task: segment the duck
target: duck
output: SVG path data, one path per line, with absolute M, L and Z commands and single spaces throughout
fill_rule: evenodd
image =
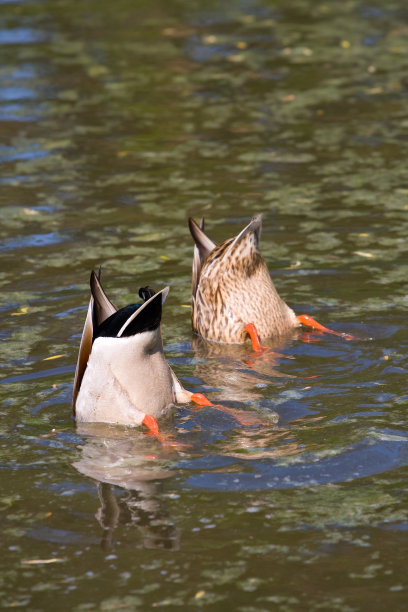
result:
M 204 339 L 221 343 L 243 343 L 250 337 L 254 351 L 266 349 L 261 343 L 259 339 L 286 335 L 302 325 L 349 339 L 355 339 L 350 335 L 334 331 L 322 325 L 308 315 L 297 315 L 279 295 L 270 276 L 266 262 L 259 250 L 262 225 L 262 215 L 255 215 L 237 236 L 228 239 L 218 246 L 204 232 L 204 217 L 198 224 L 193 218 L 189 217 L 189 229 L 194 241 L 194 248 L 192 268 L 192 330 Z
M 157 292 L 148 286 L 140 289 L 139 295 L 143 302 L 131 304 L 119 309 L 110 301 L 101 284 L 101 269 L 97 274 L 92 270 L 90 278 L 91 297 L 81 339 L 73 387 L 72 406 L 74 416 L 77 422 L 88 422 L 110 423 L 131 426 L 145 425 L 154 436 L 159 434 L 157 419 L 167 414 L 175 404 L 193 402 L 202 406 L 213 405 L 202 393 L 192 393 L 184 389 L 165 358 L 161 330 L 162 306 L 169 292 L 169 286 Z

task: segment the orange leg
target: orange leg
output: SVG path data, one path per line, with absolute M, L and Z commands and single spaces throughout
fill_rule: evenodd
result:
M 224 406 L 220 405 L 215 405 L 210 402 L 203 394 L 199 393 L 194 393 L 191 397 L 191 401 L 201 406 L 211 406 L 216 409 L 226 413 L 230 414 L 239 424 L 244 426 L 249 425 L 270 424 L 261 420 L 255 415 L 242 410 L 228 408 Z
M 269 348 L 262 345 L 261 345 L 256 327 L 253 323 L 248 323 L 246 326 L 245 330 L 249 335 L 251 339 L 254 352 L 255 351 L 262 351 L 267 349 Z
M 190 400 L 200 406 L 213 406 L 213 405 L 203 394 L 199 393 L 193 393 L 191 396 Z
M 303 314 L 303 315 L 296 316 L 300 323 L 305 326 L 310 327 L 317 330 L 344 338 L 346 340 L 359 340 L 361 339 L 352 335 L 334 331 L 322 325 L 308 315 Z
M 160 434 L 159 433 L 159 428 L 156 419 L 152 415 L 146 414 L 142 422 L 149 430 L 151 434 L 156 435 Z
M 202 406 L 211 406 L 215 409 L 225 413 L 229 414 L 241 425 L 245 426 L 249 425 L 270 424 L 270 422 L 266 423 L 258 418 L 257 416 L 252 413 L 249 413 L 243 410 L 229 408 L 219 404 L 215 405 L 209 402 L 209 401 L 203 394 L 198 393 L 192 395 L 191 400 L 198 404 Z M 189 409 L 193 412 L 199 411 L 199 409 Z

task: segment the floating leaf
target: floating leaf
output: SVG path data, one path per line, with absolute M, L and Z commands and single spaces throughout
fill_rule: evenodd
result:
M 139 235 L 135 236 L 135 239 L 140 242 L 149 242 L 155 240 L 157 240 L 161 238 L 162 234 L 158 232 L 154 232 L 156 233 L 152 233 L 143 235 Z
M 369 252 L 359 251 L 354 251 L 353 253 L 356 255 L 367 258 L 375 258 L 375 255 Z
M 22 559 L 21 564 L 26 565 L 33 565 L 50 564 L 54 563 L 63 562 L 66 560 L 62 558 L 50 558 L 48 559 L 39 559 L 23 560 Z
M 19 316 L 27 314 L 28 308 L 27 306 L 20 308 L 20 311 L 11 313 L 11 316 Z
M 290 270 L 299 268 L 301 265 L 301 261 L 298 260 L 289 266 L 284 269 L 286 269 Z

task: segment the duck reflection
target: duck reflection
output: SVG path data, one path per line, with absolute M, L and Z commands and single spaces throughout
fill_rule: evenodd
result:
M 236 344 L 223 344 L 207 341 L 198 336 L 192 337 L 192 347 L 197 361 L 194 372 L 197 377 L 210 387 L 220 390 L 222 395 L 241 402 L 255 401 L 263 397 L 263 390 L 269 383 L 271 378 L 292 378 L 292 376 L 276 369 L 283 359 L 292 359 L 292 357 L 281 353 L 293 340 L 297 339 L 301 332 L 294 330 L 292 334 L 269 340 L 267 350 L 256 352 L 248 349 L 248 345 Z
M 273 427 L 252 430 L 248 428 L 236 429 L 225 443 L 221 445 L 223 455 L 236 458 L 240 460 L 245 459 L 249 461 L 271 458 L 273 459 L 278 458 L 295 456 L 304 452 L 304 447 L 296 439 L 293 430 L 275 425 Z
M 175 526 L 168 513 L 163 498 L 161 485 L 164 480 L 174 476 L 174 472 L 166 469 L 162 466 L 178 453 L 173 447 L 155 445 L 155 454 L 152 454 L 152 438 L 137 430 L 132 430 L 99 423 L 78 423 L 77 430 L 86 440 L 81 449 L 81 458 L 72 464 L 79 472 L 97 481 L 100 506 L 95 516 L 103 530 L 101 545 L 105 551 L 112 547 L 114 533 L 119 525 L 132 525 L 139 531 L 143 547 L 153 549 L 158 548 L 175 550 L 179 548 L 180 530 Z

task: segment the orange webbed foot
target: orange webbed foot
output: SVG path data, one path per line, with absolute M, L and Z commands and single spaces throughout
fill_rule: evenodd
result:
M 193 393 L 191 396 L 191 401 L 200 406 L 213 406 L 213 405 L 203 394 L 199 393 Z
M 242 410 L 229 408 L 219 404 L 213 405 L 202 393 L 195 393 L 191 395 L 191 401 L 201 406 L 210 406 L 217 410 L 231 415 L 240 425 L 244 426 L 265 424 L 265 422 L 261 421 L 257 416 Z
M 343 333 L 332 330 L 324 326 L 319 323 L 314 319 L 308 315 L 305 314 L 297 316 L 298 321 L 303 325 L 320 331 L 341 337 L 347 341 L 352 340 L 359 340 L 361 339 L 350 334 Z
M 181 443 L 173 439 L 172 435 L 167 433 L 161 435 L 156 419 L 152 415 L 146 414 L 142 422 L 148 429 L 146 435 L 154 436 L 161 444 L 162 448 L 165 450 L 172 450 L 174 449 L 179 450 L 183 450 L 184 448 L 188 448 L 192 445 Z M 145 457 L 148 459 L 156 460 L 156 456 L 152 455 Z
M 248 323 L 245 328 L 245 330 L 249 335 L 251 339 L 252 343 L 253 350 L 257 352 L 268 350 L 269 350 L 269 347 L 263 346 L 260 342 L 258 334 L 256 327 L 253 323 Z
M 155 417 L 149 414 L 146 414 L 142 422 L 142 424 L 146 426 L 151 434 L 157 436 L 159 435 L 159 428 L 156 420 Z

